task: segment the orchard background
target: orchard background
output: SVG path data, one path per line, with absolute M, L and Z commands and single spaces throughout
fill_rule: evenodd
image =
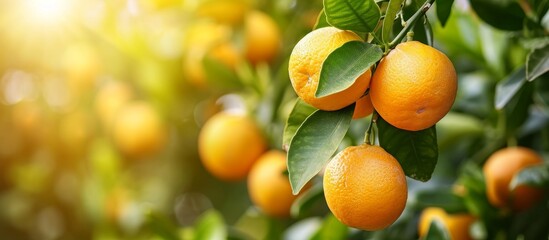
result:
M 421 181 L 408 177 L 408 198 L 405 209 L 396 222 L 386 229 L 370 232 L 349 228 L 338 221 L 330 212 L 323 197 L 321 176 L 315 175 L 291 207 L 291 216 L 273 217 L 251 204 L 246 179 L 224 181 L 206 170 L 199 156 L 199 133 L 207 121 L 222 111 L 246 113 L 256 123 L 265 141 L 265 150 L 287 150 L 293 133 L 313 110 L 297 100 L 288 76 L 288 59 L 296 43 L 315 28 L 334 24 L 330 10 L 341 6 L 378 5 L 379 17 L 370 10 L 356 15 L 374 23 L 374 31 L 381 35 L 394 37 L 402 28 L 401 23 L 426 6 L 422 0 L 399 1 L 221 0 L 138 0 L 115 1 L 98 0 L 0 0 L 0 207 L 0 238 L 13 239 L 417 239 L 420 214 L 426 207 L 440 207 L 450 214 L 465 213 L 474 217 L 474 222 L 466 229 L 473 239 L 546 239 L 549 235 L 549 17 L 547 0 L 437 0 L 417 21 L 413 29 L 413 39 L 435 47 L 447 55 L 453 63 L 458 75 L 458 92 L 451 111 L 433 129 L 434 144 L 419 149 L 419 156 L 434 149 L 439 154 L 416 166 L 416 173 L 426 176 Z M 520 172 L 513 180 L 512 186 L 523 184 L 536 186 L 543 191 L 543 198 L 531 208 L 518 212 L 492 206 L 487 199 L 485 179 L 482 168 L 486 160 L 500 148 L 524 145 L 543 157 L 543 164 Z M 338 152 L 348 146 L 362 144 L 372 116 L 352 121 L 340 140 L 330 144 Z M 395 22 L 390 32 L 376 28 L 378 21 L 384 22 L 392 1 Z M 444 226 L 433 224 L 426 238 L 439 239 L 449 234 Z M 223 129 L 215 131 L 217 138 L 231 141 L 237 133 Z M 409 133 L 396 130 L 391 133 L 402 143 Z M 320 143 L 329 139 L 318 130 L 316 138 Z

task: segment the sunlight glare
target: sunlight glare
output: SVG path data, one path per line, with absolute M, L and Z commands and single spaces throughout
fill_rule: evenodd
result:
M 61 22 L 70 13 L 69 9 L 70 9 L 69 0 L 26 0 L 26 8 L 34 20 L 40 23 L 47 24 L 55 24 Z

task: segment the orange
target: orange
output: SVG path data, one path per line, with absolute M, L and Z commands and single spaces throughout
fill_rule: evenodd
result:
M 223 180 L 239 180 L 246 177 L 255 161 L 267 150 L 267 144 L 261 131 L 254 120 L 245 115 L 225 112 L 221 112 L 210 118 L 204 125 L 200 132 L 198 142 L 198 148 L 201 161 L 207 170 L 213 175 Z
M 244 25 L 244 43 L 245 41 L 244 55 L 251 63 L 256 64 L 260 62 L 270 62 L 276 57 L 281 47 L 281 34 L 277 24 L 270 16 L 260 11 L 255 10 L 247 14 Z
M 105 196 L 104 201 L 105 216 L 106 216 L 108 220 L 116 222 L 121 220 L 124 215 L 125 211 L 127 211 L 129 206 L 131 203 L 131 197 L 129 192 L 127 189 L 120 187 L 115 187 L 107 193 L 107 196 Z
M 112 132 L 114 141 L 119 148 L 123 153 L 132 157 L 148 157 L 159 152 L 163 147 L 167 140 L 167 131 L 159 115 L 149 103 L 142 101 L 137 101 L 132 103 L 129 103 L 122 108 L 114 120 Z
M 353 32 L 341 30 L 333 27 L 326 27 L 317 29 L 309 33 L 298 42 L 292 51 L 289 61 L 289 76 L 293 87 L 298 96 L 307 103 L 319 109 L 329 111 L 337 110 L 347 106 L 353 103 L 363 96 L 370 83 L 371 71 L 369 70 L 357 78 L 353 84 L 348 88 L 334 94 L 319 98 L 314 97 L 317 89 L 321 70 L 323 63 L 330 53 L 341 46 L 345 43 L 351 41 L 363 41 L 360 37 Z
M 523 168 L 542 163 L 542 158 L 536 152 L 524 147 L 509 147 L 497 151 L 490 156 L 483 167 L 483 172 L 485 176 L 487 191 L 487 196 L 490 203 L 497 207 L 510 207 L 515 210 L 519 211 L 532 207 L 542 196 L 542 189 L 532 187 L 524 185 L 519 186 L 511 193 L 509 185 L 513 177 Z
M 131 100 L 134 96 L 131 86 L 124 82 L 118 81 L 110 81 L 101 86 L 96 96 L 94 104 L 95 111 L 97 115 L 101 121 L 104 127 L 108 129 L 110 128 L 115 117 L 122 106 Z
M 436 207 L 430 207 L 423 210 L 419 222 L 419 236 L 422 237 L 426 235 L 432 222 L 435 221 L 439 221 L 446 229 L 450 236 L 450 239 L 455 240 L 467 240 L 472 239 L 469 233 L 469 229 L 472 224 L 475 220 L 475 217 L 469 214 L 461 213 L 463 214 L 447 214 L 443 209 Z
M 232 35 L 232 30 L 229 26 L 204 20 L 194 22 L 186 29 L 184 42 L 183 46 L 185 50 L 182 63 L 183 73 L 188 81 L 192 84 L 199 87 L 206 87 L 206 74 L 204 70 L 203 63 L 204 58 L 206 55 L 211 56 L 222 63 L 232 64 L 233 59 L 237 58 L 233 49 L 228 43 Z M 216 53 L 219 49 L 220 53 Z
M 292 190 L 289 181 L 288 175 L 283 173 L 287 170 L 286 163 L 286 153 L 278 150 L 271 150 L 261 156 L 253 166 L 247 180 L 249 194 L 252 202 L 268 215 L 278 217 L 289 217 L 291 205 L 298 196 L 292 194 Z
M 200 5 L 197 7 L 196 12 L 199 17 L 208 17 L 216 20 L 222 23 L 234 25 L 241 23 L 246 13 L 250 8 L 250 0 L 210 0 L 208 1 L 202 1 Z
M 407 198 L 407 183 L 402 167 L 396 159 L 379 146 L 364 145 L 348 147 L 336 155 L 327 165 L 324 174 L 323 184 L 325 197 L 329 208 L 336 218 L 348 226 L 369 231 L 380 230 L 392 224 L 401 214 L 404 209 Z
M 446 55 L 434 48 L 416 41 L 400 43 L 381 60 L 373 76 L 370 88 L 371 99 L 374 107 L 383 119 L 395 127 L 406 130 L 415 131 L 426 129 L 434 125 L 448 113 L 455 99 L 457 91 L 457 75 L 452 63 Z
M 374 108 L 373 107 L 369 93 L 356 101 L 356 103 L 354 111 L 352 118 L 355 119 L 359 119 L 367 116 L 373 113 Z
M 92 45 L 84 43 L 76 43 L 68 46 L 63 57 L 63 65 L 70 90 L 77 95 L 79 95 L 94 87 L 98 77 L 101 72 L 102 62 L 99 52 Z
M 29 101 L 23 101 L 18 103 L 12 107 L 12 121 L 17 130 L 23 133 L 28 134 L 35 134 L 42 124 L 44 124 L 45 114 L 46 116 L 44 109 L 40 107 L 40 105 L 35 102 Z
M 233 69 L 235 69 L 240 60 L 240 55 L 237 48 L 232 43 L 228 42 L 225 42 L 215 46 L 208 52 L 207 56 Z

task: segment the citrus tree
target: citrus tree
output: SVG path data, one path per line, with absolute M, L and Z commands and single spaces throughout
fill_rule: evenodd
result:
M 547 167 L 542 157 L 547 148 L 546 144 L 533 144 L 532 138 L 546 139 L 547 109 L 545 80 L 547 69 L 546 33 L 547 23 L 543 20 L 548 6 L 545 2 L 527 1 L 497 3 L 486 1 L 438 1 L 334 1 L 325 0 L 313 28 L 296 42 L 289 53 L 288 72 L 292 88 L 297 95 L 285 124 L 281 147 L 287 151 L 287 175 L 294 194 L 302 194 L 292 206 L 293 217 L 299 218 L 316 212 L 310 208 L 318 204 L 329 207 L 328 215 L 317 232 L 309 236 L 316 238 L 363 238 L 444 238 L 461 239 L 527 236 L 539 237 L 548 235 L 542 226 L 547 221 L 540 212 L 548 213 L 544 205 L 547 201 Z M 502 147 L 510 152 L 520 149 L 530 153 L 513 155 L 495 152 Z M 489 158 L 505 155 L 499 164 L 483 163 Z M 511 23 L 494 20 L 504 16 L 517 17 Z M 363 231 L 350 231 L 346 228 L 358 229 Z M 293 225 L 305 224 L 303 220 Z

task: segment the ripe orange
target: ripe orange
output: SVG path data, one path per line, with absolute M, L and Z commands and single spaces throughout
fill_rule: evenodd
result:
M 356 102 L 355 109 L 352 118 L 355 119 L 359 119 L 367 116 L 373 113 L 374 108 L 373 107 L 370 96 L 369 94 L 362 97 L 358 100 Z
M 160 117 L 153 107 L 149 103 L 142 101 L 138 101 L 131 103 L 129 103 L 122 108 L 114 120 L 112 132 L 114 141 L 123 153 L 132 157 L 147 157 L 160 151 L 167 141 L 167 131 Z
M 198 144 L 199 155 L 204 166 L 211 174 L 223 180 L 239 180 L 246 177 L 255 161 L 267 150 L 267 144 L 260 130 L 253 119 L 245 115 L 225 112 L 222 112 L 215 115 L 206 122 L 199 135 Z
M 345 224 L 352 227 L 370 231 L 383 229 L 393 223 L 400 215 L 404 209 L 407 198 L 407 183 L 402 167 L 396 159 L 379 146 L 363 144 L 359 146 L 351 146 L 336 155 L 328 164 L 325 170 L 323 184 L 325 197 L 329 208 L 336 218 Z
M 292 194 L 292 191 L 287 174 L 283 174 L 286 169 L 286 153 L 278 150 L 271 150 L 261 156 L 253 166 L 247 180 L 249 194 L 252 202 L 268 215 L 278 217 L 288 217 L 290 214 L 290 208 L 297 196 Z
M 63 58 L 63 65 L 66 77 L 68 81 L 68 85 L 72 93 L 78 95 L 85 93 L 88 89 L 93 88 L 101 71 L 102 65 L 102 61 L 98 52 L 92 45 L 84 43 L 76 43 L 68 46 Z
M 353 103 L 363 96 L 370 83 L 371 71 L 369 70 L 356 79 L 352 86 L 342 91 L 325 97 L 317 98 L 315 96 L 319 81 L 320 73 L 323 63 L 330 53 L 341 46 L 345 43 L 351 41 L 363 41 L 360 37 L 353 32 L 341 30 L 333 27 L 325 27 L 310 32 L 297 43 L 292 51 L 289 61 L 289 74 L 292 85 L 298 96 L 310 105 L 322 110 L 331 111 L 340 109 Z
M 224 42 L 214 46 L 208 51 L 207 56 L 219 62 L 220 63 L 224 64 L 232 69 L 235 69 L 238 64 L 241 60 L 241 57 L 239 51 L 236 47 L 235 45 L 230 42 Z
M 485 176 L 487 191 L 487 196 L 490 203 L 497 207 L 510 207 L 515 210 L 520 211 L 528 208 L 535 204 L 541 198 L 543 193 L 541 189 L 523 185 L 516 188 L 514 192 L 510 191 L 509 185 L 514 175 L 524 168 L 532 165 L 541 164 L 543 160 L 536 152 L 524 147 L 509 147 L 497 151 L 490 156 L 483 167 L 483 172 Z
M 399 44 L 383 58 L 377 67 L 371 82 L 370 91 L 373 106 L 383 119 L 395 127 L 411 131 L 423 130 L 432 126 L 445 116 L 453 105 L 457 91 L 457 75 L 452 63 L 447 56 L 434 48 L 416 41 L 412 41 Z
M 128 103 L 134 96 L 131 86 L 124 82 L 118 81 L 112 81 L 104 84 L 99 90 L 96 96 L 94 104 L 95 111 L 97 115 L 106 129 L 110 129 L 111 126 L 118 112 L 124 104 Z
M 281 34 L 277 24 L 270 16 L 262 12 L 256 10 L 247 14 L 244 25 L 244 40 L 245 44 L 244 55 L 251 63 L 256 64 L 260 62 L 269 62 L 273 60 L 280 50 L 281 44 Z
M 432 222 L 436 220 L 440 222 L 446 229 L 450 236 L 450 239 L 457 240 L 467 240 L 472 239 L 469 233 L 469 229 L 471 225 L 475 220 L 475 217 L 469 214 L 447 214 L 443 209 L 436 207 L 430 207 L 423 210 L 419 222 L 419 236 L 422 237 L 426 235 Z
M 237 57 L 231 56 L 236 54 L 229 46 L 230 39 L 233 33 L 233 29 L 229 26 L 210 21 L 203 20 L 194 22 L 186 29 L 184 42 L 183 46 L 185 50 L 182 63 L 183 72 L 187 80 L 192 84 L 199 87 L 206 87 L 206 74 L 204 70 L 203 63 L 204 57 L 208 55 L 221 62 L 230 65 L 232 60 Z

